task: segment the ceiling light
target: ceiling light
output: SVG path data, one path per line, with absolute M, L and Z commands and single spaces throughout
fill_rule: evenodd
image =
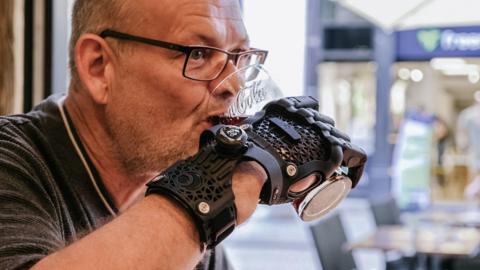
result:
M 466 63 L 464 59 L 462 58 L 433 58 L 430 62 L 431 67 L 434 69 L 438 70 L 451 69 L 455 69 L 464 66 Z
M 471 64 L 469 65 L 464 65 L 463 67 L 455 69 L 448 69 L 442 70 L 442 72 L 444 75 L 451 76 L 468 76 L 470 73 L 479 71 L 479 66 Z
M 420 82 L 423 78 L 423 72 L 421 70 L 417 69 L 413 69 L 410 74 L 410 77 L 412 81 L 416 82 Z
M 468 79 L 470 83 L 475 84 L 479 82 L 480 80 L 480 73 L 477 71 L 473 71 L 468 74 Z
M 410 76 L 410 70 L 406 68 L 402 68 L 400 69 L 399 69 L 398 73 L 398 77 L 403 80 L 409 80 Z

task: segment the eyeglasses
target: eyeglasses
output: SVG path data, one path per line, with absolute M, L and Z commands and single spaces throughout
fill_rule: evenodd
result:
M 209 81 L 217 79 L 225 68 L 230 60 L 238 69 L 252 65 L 264 64 L 269 51 L 256 49 L 240 52 L 228 52 L 218 48 L 206 46 L 187 46 L 141 37 L 106 29 L 99 34 L 103 38 L 110 37 L 123 40 L 133 41 L 177 51 L 184 53 L 186 57 L 183 68 L 183 76 L 190 79 L 198 81 Z

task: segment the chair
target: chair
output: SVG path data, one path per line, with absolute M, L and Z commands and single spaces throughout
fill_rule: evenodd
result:
M 397 205 L 395 200 L 392 196 L 387 198 L 384 198 L 376 200 L 372 200 L 370 204 L 371 206 L 372 213 L 374 217 L 375 222 L 377 226 L 382 225 L 397 225 L 401 224 L 400 215 L 400 210 Z
M 443 263 L 442 267 L 444 267 L 441 269 L 462 270 L 476 270 L 480 269 L 480 257 L 478 256 L 477 256 L 473 258 L 459 258 L 451 261 L 449 264 Z
M 232 264 L 227 255 L 227 253 L 224 245 L 220 244 L 215 247 L 216 248 L 211 251 L 210 250 L 211 257 L 209 258 L 208 267 L 209 270 L 233 270 L 234 268 Z M 202 268 L 206 265 L 198 265 L 199 270 L 200 269 L 204 269 Z
M 400 210 L 393 197 L 386 197 L 370 201 L 370 206 L 375 222 L 377 226 L 394 225 L 398 225 L 402 224 L 400 217 Z M 393 251 L 384 253 L 386 265 L 386 270 L 409 269 L 414 269 L 417 259 L 416 257 L 403 256 L 397 252 Z
M 323 219 L 310 227 L 314 241 L 321 263 L 323 270 L 349 270 L 356 269 L 356 265 L 352 253 L 344 248 L 343 247 L 347 240 L 342 223 L 338 214 L 334 214 L 331 216 Z

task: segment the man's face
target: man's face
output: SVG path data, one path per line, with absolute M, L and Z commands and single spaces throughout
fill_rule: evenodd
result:
M 209 92 L 229 73 L 233 71 L 230 63 L 218 79 L 210 82 L 193 81 L 182 76 L 182 70 L 185 59 L 185 54 L 157 47 L 131 42 L 125 45 L 127 53 L 120 51 L 114 65 L 110 81 L 109 98 L 106 108 L 106 122 L 116 148 L 126 168 L 132 173 L 154 173 L 164 169 L 177 160 L 193 154 L 198 150 L 198 142 L 201 132 L 211 126 L 207 117 L 220 114 L 225 108 L 206 106 L 209 99 L 219 100 L 229 98 L 235 93 L 226 91 L 213 96 Z M 203 45 L 216 47 L 231 51 L 248 49 L 247 35 L 241 17 L 238 0 L 140 0 L 127 2 L 131 14 L 129 18 L 136 26 L 128 29 L 114 29 L 136 35 L 186 45 Z

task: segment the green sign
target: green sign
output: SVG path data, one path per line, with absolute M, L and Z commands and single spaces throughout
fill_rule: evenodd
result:
M 417 39 L 425 51 L 430 52 L 431 52 L 435 51 L 438 47 L 440 42 L 441 36 L 441 31 L 438 29 L 431 29 L 429 30 L 421 30 L 417 32 Z

